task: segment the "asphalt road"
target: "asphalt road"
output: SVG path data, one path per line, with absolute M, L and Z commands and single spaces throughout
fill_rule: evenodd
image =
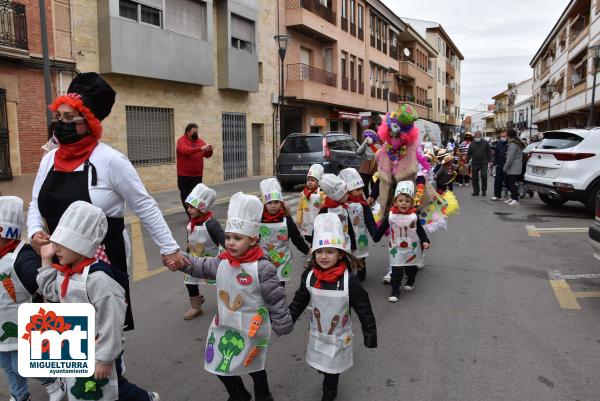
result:
M 600 382 L 597 378 L 600 355 L 600 297 L 577 297 L 578 309 L 562 309 L 548 278 L 548 271 L 557 270 L 564 274 L 600 273 L 600 262 L 593 259 L 586 233 L 535 231 L 541 228 L 586 228 L 591 222 L 581 206 L 575 204 L 555 209 L 544 206 L 537 198 L 524 200 L 521 207 L 513 208 L 485 198 L 469 196 L 471 188 L 456 189 L 463 210 L 450 221 L 448 230 L 431 235 L 432 248 L 426 255 L 427 267 L 419 273 L 414 291 L 403 294 L 397 304 L 388 303 L 389 288 L 380 281 L 387 267 L 387 254 L 381 246 L 372 246 L 365 286 L 369 293 L 377 320 L 379 348 L 363 348 L 359 320 L 354 317 L 354 367 L 341 376 L 338 400 L 343 401 L 447 400 L 466 401 L 525 400 L 529 401 L 600 400 Z M 158 391 L 164 401 L 227 400 L 222 383 L 203 369 L 203 353 L 208 325 L 217 305 L 214 287 L 201 288 L 207 299 L 204 307 L 206 315 L 191 322 L 183 321 L 182 316 L 188 306 L 187 295 L 180 273 L 161 272 L 158 251 L 142 229 L 148 268 L 134 275 L 137 279 L 132 286 L 133 309 L 136 320 L 136 331 L 128 333 L 125 355 L 129 380 L 150 390 Z M 274 400 L 320 400 L 322 377 L 304 362 L 308 320 L 305 313 L 291 335 L 273 339 L 269 352 L 267 369 Z M 600 295 L 600 279 L 567 280 L 569 291 Z M 185 214 L 167 215 L 167 220 L 180 244 L 184 243 Z M 288 298 L 292 297 L 299 284 L 301 256 L 295 251 L 294 280 L 286 287 Z M 38 383 L 31 381 L 34 400 L 46 397 Z M 216 218 L 225 219 L 227 204 L 215 207 Z M 0 395 L 9 399 L 3 377 Z M 251 388 L 251 380 L 246 378 L 247 387 Z

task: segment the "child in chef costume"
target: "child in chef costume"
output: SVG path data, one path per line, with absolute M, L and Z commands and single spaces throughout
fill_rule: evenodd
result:
M 355 232 L 348 212 L 346 203 L 348 200 L 348 185 L 340 178 L 333 174 L 324 174 L 320 182 L 322 189 L 326 196 L 318 214 L 331 213 L 337 215 L 342 225 L 345 241 L 344 241 L 346 253 L 350 253 L 357 249 L 356 238 Z
M 201 257 L 189 256 L 191 264 L 183 268 L 184 272 L 195 277 L 216 279 L 218 312 L 208 330 L 204 369 L 218 376 L 226 387 L 231 401 L 248 401 L 253 397 L 246 389 L 240 375 L 249 373 L 254 381 L 255 401 L 274 401 L 269 389 L 265 367 L 266 357 L 272 330 L 279 335 L 289 334 L 293 328 L 292 320 L 285 301 L 285 291 L 280 285 L 275 266 L 264 255 L 258 239 L 261 216 L 263 205 L 257 197 L 239 192 L 232 196 L 229 204 L 227 224 L 225 230 L 225 244 L 226 250 L 217 257 Z M 168 268 L 175 270 L 175 266 L 171 263 Z
M 224 233 L 222 228 L 217 219 L 214 219 L 210 210 L 216 198 L 216 192 L 202 183 L 195 186 L 185 200 L 185 202 L 190 220 L 186 228 L 187 234 L 187 251 L 195 256 L 216 256 L 220 253 L 220 248 L 224 248 Z M 202 307 L 204 300 L 204 296 L 200 295 L 199 284 L 214 284 L 213 282 L 196 278 L 189 275 L 184 275 L 184 283 L 188 291 L 190 302 L 190 308 L 184 315 L 184 320 L 191 320 L 203 314 Z
M 339 218 L 331 213 L 317 215 L 314 223 L 315 227 L 312 250 L 312 264 L 302 275 L 301 283 L 289 308 L 294 322 L 308 306 L 311 312 L 306 361 L 308 365 L 324 373 L 322 401 L 332 401 L 337 397 L 339 375 L 353 365 L 352 347 L 352 329 L 351 308 L 355 311 L 361 322 L 364 344 L 368 348 L 375 348 L 377 344 L 376 324 L 368 294 L 352 271 L 355 267 L 355 258 L 345 250 L 345 238 Z
M 87 378 L 67 377 L 69 401 L 88 400 L 113 401 L 118 400 L 159 401 L 159 394 L 145 391 L 123 377 L 124 366 L 122 354 L 124 350 L 125 337 L 123 329 L 125 320 L 126 304 L 123 284 L 127 279 L 126 275 L 117 276 L 120 272 L 94 257 L 108 229 L 108 223 L 103 210 L 84 201 L 76 201 L 69 206 L 62 216 L 50 239 L 51 243 L 41 247 L 42 266 L 39 271 L 37 279 L 41 292 L 52 302 L 71 303 L 90 303 L 96 311 L 96 333 L 95 350 L 96 364 L 94 376 Z M 60 264 L 53 264 L 51 259 L 56 256 Z
M 406 285 L 402 288 L 408 292 L 414 288 L 418 267 L 421 262 L 422 254 L 422 249 L 429 249 L 430 243 L 426 233 L 419 220 L 414 207 L 415 186 L 413 181 L 401 181 L 396 186 L 393 206 L 390 211 L 389 215 L 384 218 L 375 239 L 380 239 L 389 228 L 390 233 L 389 244 L 389 258 L 391 270 L 391 296 L 387 299 L 391 302 L 398 302 L 402 280 L 405 270 L 407 278 Z
M 307 174 L 307 179 L 305 187 L 301 193 L 296 218 L 296 223 L 301 233 L 305 238 L 308 243 L 312 243 L 313 222 L 320 209 L 320 207 L 324 200 L 325 194 L 319 189 L 319 181 L 321 180 L 324 170 L 323 166 L 318 164 L 311 165 Z
M 0 364 L 6 375 L 12 401 L 26 401 L 31 400 L 27 379 L 18 374 L 18 342 L 17 337 L 18 309 L 21 304 L 32 302 L 38 290 L 36 279 L 41 262 L 39 256 L 30 245 L 26 244 L 21 238 L 24 223 L 22 199 L 12 196 L 0 196 L 0 280 L 2 284 L 0 291 Z M 44 386 L 48 393 L 50 401 L 61 401 L 66 394 L 66 383 L 60 378 L 37 378 Z
M 283 201 L 283 195 L 280 184 L 276 178 L 270 178 L 259 182 L 264 204 L 260 228 L 260 244 L 266 252 L 277 269 L 278 276 L 282 285 L 291 280 L 292 259 L 292 255 L 289 243 L 290 238 L 299 251 L 306 255 L 309 253 L 309 247 L 300 233 L 296 224 L 291 217 L 288 210 Z
M 357 258 L 358 264 L 356 273 L 360 281 L 364 281 L 366 277 L 366 259 L 369 255 L 368 247 L 369 243 L 367 233 L 373 238 L 377 232 L 377 228 L 372 211 L 365 198 L 363 189 L 364 185 L 364 181 L 356 169 L 352 168 L 347 168 L 340 171 L 339 176 L 346 184 L 348 188 L 348 198 L 346 205 L 350 220 L 354 230 L 356 241 L 356 248 L 352 254 Z

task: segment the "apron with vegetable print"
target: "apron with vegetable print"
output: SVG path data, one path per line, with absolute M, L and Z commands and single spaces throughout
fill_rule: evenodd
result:
M 194 226 L 194 231 L 190 232 L 191 225 L 189 223 L 187 227 L 188 239 L 188 250 L 193 256 L 204 257 L 216 257 L 219 253 L 219 247 L 212 240 L 206 228 L 206 222 L 203 224 Z M 205 284 L 214 285 L 215 280 L 195 278 L 185 273 L 183 280 L 184 284 L 196 285 L 201 284 Z
M 321 193 L 319 189 L 311 194 L 309 200 L 302 193 L 301 197 L 301 201 L 299 207 L 303 207 L 302 223 L 299 227 L 301 234 L 305 236 L 311 236 L 313 231 L 314 220 L 318 214 L 320 209 L 321 199 Z
M 407 215 L 389 213 L 390 234 L 389 241 L 389 254 L 390 266 L 415 266 L 422 263 L 422 253 L 420 241 L 416 231 L 417 223 L 417 217 L 415 213 Z
M 342 224 L 344 234 L 345 244 L 345 251 L 351 254 L 351 240 L 349 234 L 349 211 L 340 205 L 339 207 L 333 208 L 329 208 L 327 212 L 336 214 L 339 218 Z
M 352 334 L 349 304 L 348 278 L 349 274 L 346 269 L 343 280 L 344 290 L 325 290 L 311 287 L 312 270 L 307 276 L 306 283 L 307 288 L 310 293 L 310 304 L 311 316 L 306 361 L 309 366 L 321 371 L 332 374 L 342 373 L 353 366 Z
M 258 262 L 244 263 L 239 267 L 234 267 L 226 260 L 222 260 L 219 265 L 216 278 L 217 300 L 218 311 L 212 322 L 207 335 L 208 340 L 205 351 L 205 369 L 214 374 L 222 376 L 229 376 L 238 375 L 264 370 L 266 358 L 271 332 L 271 326 L 268 309 L 265 305 L 260 286 L 258 271 Z
M 277 269 L 277 276 L 280 281 L 291 281 L 292 255 L 289 245 L 289 239 L 286 216 L 281 223 L 261 223 L 260 228 L 260 246 L 267 251 L 269 257 L 274 265 Z
M 24 303 L 30 303 L 33 298 L 20 281 L 14 269 L 14 264 L 19 253 L 26 242 L 22 241 L 13 252 L 7 254 L 0 259 L 0 281 L 2 285 L 0 289 L 0 352 L 11 351 L 17 350 L 18 346 L 18 307 Z
M 353 255 L 358 258 L 365 258 L 369 256 L 368 247 L 369 244 L 367 228 L 364 219 L 364 211 L 363 206 L 359 203 L 353 202 L 347 204 L 347 209 L 353 228 L 355 235 L 357 249 L 353 251 Z
M 66 377 L 67 382 L 68 396 L 69 401 L 83 400 L 106 401 L 113 401 L 118 400 L 119 396 L 118 391 L 118 382 L 115 362 L 113 360 L 111 368 L 111 373 L 108 379 L 96 380 L 92 377 L 86 378 Z M 81 274 L 75 274 L 70 277 L 67 292 L 64 297 L 61 297 L 60 303 L 90 303 L 86 287 L 90 266 L 85 267 Z M 55 281 L 57 290 L 60 294 L 62 282 L 64 281 L 64 275 L 59 272 Z M 81 393 L 81 386 L 84 387 L 83 398 L 77 398 L 73 393 L 77 394 Z M 105 274 L 99 272 L 93 274 Z

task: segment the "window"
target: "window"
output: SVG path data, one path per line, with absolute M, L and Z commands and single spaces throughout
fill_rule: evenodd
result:
M 138 4 L 128 0 L 119 0 L 119 16 L 133 20 L 137 22 L 138 18 L 137 14 L 138 12 Z
M 364 78 L 363 77 L 363 62 L 360 58 L 358 61 L 358 80 L 361 84 L 362 83 Z
M 341 1 L 342 5 L 342 13 L 341 17 L 345 19 L 347 19 L 347 0 L 343 0 Z
M 347 65 L 346 61 L 347 57 L 347 53 L 346 52 L 342 52 L 341 63 L 341 76 L 344 78 L 348 77 L 347 76 Z
M 205 2 L 196 0 L 166 0 L 165 25 L 166 29 L 178 33 L 198 39 L 207 40 L 207 10 Z
M 438 74 L 438 82 L 441 82 L 441 70 L 439 66 L 437 70 Z
M 354 24 L 356 22 L 355 19 L 355 0 L 350 0 L 350 5 L 349 3 L 350 11 L 350 22 Z
M 315 136 L 299 136 L 297 137 L 291 137 L 286 139 L 282 145 L 280 152 L 283 153 L 307 153 L 322 152 L 322 138 Z
M 160 9 L 141 4 L 128 0 L 119 0 L 119 16 L 125 18 L 138 22 L 144 23 L 160 27 L 162 27 L 162 12 Z M 162 5 L 162 1 L 158 2 L 153 0 L 147 2 L 151 4 Z
M 333 151 L 335 150 L 339 151 L 340 150 L 347 150 L 346 137 L 341 135 L 333 135 L 327 137 L 327 144 L 329 149 Z
M 363 7 L 362 5 L 358 5 L 358 25 L 359 29 L 363 29 Z
M 432 70 L 432 61 L 430 60 L 428 60 L 428 71 L 431 72 Z
M 162 26 L 161 21 L 161 11 L 141 4 L 141 22 L 146 23 L 157 26 Z
M 376 21 L 376 17 L 372 12 L 370 15 L 370 36 L 374 37 L 375 35 Z
M 128 157 L 131 161 L 133 165 L 145 165 L 174 163 L 175 159 L 174 132 L 173 119 L 174 121 L 174 110 L 171 108 L 167 108 L 132 106 L 126 106 L 126 126 Z
M 355 80 L 355 72 L 356 58 L 355 56 L 351 56 L 350 63 L 350 78 L 351 80 Z
M 441 51 L 442 49 L 441 40 L 442 39 L 438 37 L 438 51 Z
M 255 22 L 234 14 L 231 14 L 231 43 L 232 47 L 252 53 L 253 53 L 253 46 L 255 39 Z
M 263 63 L 261 62 L 259 62 L 258 65 L 259 83 L 263 83 Z

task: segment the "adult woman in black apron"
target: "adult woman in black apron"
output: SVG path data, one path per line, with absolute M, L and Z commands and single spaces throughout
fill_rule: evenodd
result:
M 56 126 L 54 134 L 59 143 L 59 147 L 45 155 L 41 162 L 34 185 L 28 215 L 28 232 L 33 234 L 31 238 L 32 247 L 39 251 L 39 247 L 47 242 L 62 215 L 71 203 L 81 199 L 100 207 L 106 214 L 109 224 L 108 232 L 102 245 L 97 252 L 97 257 L 115 267 L 115 274 L 127 274 L 127 255 L 128 239 L 124 224 L 125 204 L 129 206 L 140 219 L 156 244 L 160 247 L 164 262 L 171 260 L 183 265 L 184 259 L 155 201 L 147 192 L 134 168 L 126 157 L 106 144 L 99 142 L 102 132 L 101 121 L 109 115 L 115 100 L 115 91 L 97 73 L 84 73 L 77 76 L 70 85 L 67 95 L 59 97 L 48 107 L 55 113 Z M 125 324 L 128 331 L 134 328 L 128 281 L 122 280 L 125 284 L 128 307 Z

